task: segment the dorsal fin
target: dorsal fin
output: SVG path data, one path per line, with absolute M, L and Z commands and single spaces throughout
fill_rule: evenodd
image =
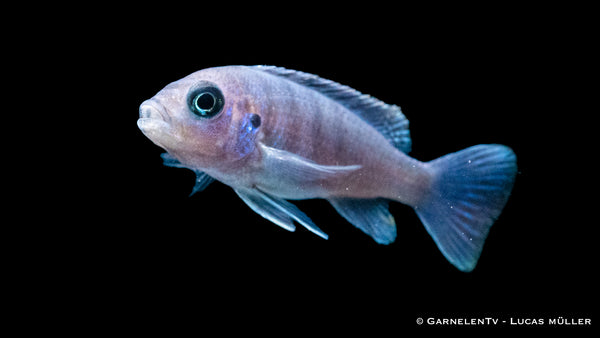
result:
M 289 80 L 312 89 L 341 104 L 357 115 L 380 132 L 394 146 L 405 153 L 411 152 L 411 140 L 409 130 L 409 123 L 399 107 L 395 105 L 389 105 L 369 95 L 363 94 L 356 90 L 349 87 L 330 80 L 324 79 L 312 74 L 302 72 L 274 66 L 255 66 L 254 68 Z

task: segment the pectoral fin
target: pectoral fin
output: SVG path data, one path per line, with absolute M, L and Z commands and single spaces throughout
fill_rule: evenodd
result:
M 336 166 L 326 165 L 320 165 L 310 160 L 284 150 L 277 149 L 260 144 L 263 157 L 263 165 L 268 172 L 278 173 L 294 182 L 300 183 L 304 182 L 330 178 L 337 175 L 343 175 L 354 171 L 362 167 L 359 165 Z
M 185 166 L 180 162 L 175 157 L 168 153 L 163 153 L 160 155 L 163 160 L 163 165 L 170 167 L 181 168 L 188 168 Z
M 263 217 L 289 231 L 295 231 L 294 221 L 299 223 L 312 232 L 325 239 L 329 236 L 326 234 L 313 223 L 311 219 L 307 216 L 294 205 L 284 200 L 264 193 L 256 189 L 234 189 L 238 195 L 251 209 Z
M 192 191 L 189 196 L 191 196 L 198 192 L 203 191 L 208 185 L 214 181 L 214 179 L 205 173 L 201 171 L 195 170 L 192 169 L 197 175 L 195 184 Z M 181 168 L 186 168 L 191 169 L 186 166 L 180 162 L 173 156 L 168 153 L 164 153 L 160 155 L 163 160 L 163 165 L 170 167 Z
M 337 199 L 329 199 L 329 201 L 342 216 L 352 224 L 373 238 L 378 244 L 390 244 L 396 239 L 396 231 L 395 220 L 388 210 L 388 201 L 380 198 L 376 199 L 365 199 L 339 198 Z

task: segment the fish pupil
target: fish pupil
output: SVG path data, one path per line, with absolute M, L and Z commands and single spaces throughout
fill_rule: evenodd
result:
M 210 112 L 214 107 L 216 102 L 214 95 L 208 92 L 204 92 L 197 95 L 195 100 L 194 101 L 195 107 L 200 111 Z

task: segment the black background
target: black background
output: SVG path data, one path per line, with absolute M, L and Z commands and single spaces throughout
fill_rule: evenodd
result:
M 182 328 L 203 332 L 207 329 L 290 332 L 320 328 L 397 332 L 426 329 L 415 324 L 418 317 L 510 318 L 591 317 L 597 262 L 592 256 L 591 221 L 582 215 L 587 199 L 570 188 L 587 182 L 568 173 L 568 168 L 581 165 L 581 158 L 565 143 L 574 133 L 561 119 L 569 119 L 564 93 L 555 89 L 570 72 L 554 52 L 573 47 L 561 24 L 537 11 L 479 9 L 474 15 L 455 8 L 452 16 L 443 9 L 420 11 L 418 20 L 409 12 L 362 8 L 347 14 L 298 9 L 268 12 L 259 7 L 245 14 L 229 15 L 225 7 L 164 12 L 161 8 L 96 22 L 86 38 L 76 38 L 71 67 L 82 69 L 76 77 L 84 89 L 88 121 L 70 141 L 70 152 L 79 155 L 74 144 L 87 147 L 71 178 L 82 183 L 79 191 L 66 207 L 69 221 L 38 236 L 52 238 L 48 258 L 40 258 L 41 265 L 49 268 L 45 277 L 58 282 L 61 292 L 47 290 L 58 303 L 68 293 L 72 309 L 101 328 L 118 322 L 131 330 L 176 330 Z M 163 152 L 137 129 L 138 105 L 169 83 L 202 68 L 237 64 L 245 65 L 266 64 L 300 70 L 342 83 L 401 107 L 410 122 L 414 158 L 425 161 L 483 142 L 509 145 L 517 155 L 519 171 L 511 198 L 489 235 L 477 268 L 471 273 L 461 273 L 445 260 L 413 211 L 402 204 L 390 204 L 398 226 L 398 239 L 390 246 L 380 246 L 340 217 L 326 201 L 316 200 L 293 202 L 331 237 L 326 241 L 300 227 L 292 234 L 256 215 L 226 186 L 215 182 L 201 193 L 188 197 L 195 179 L 192 171 L 164 167 L 159 155 Z

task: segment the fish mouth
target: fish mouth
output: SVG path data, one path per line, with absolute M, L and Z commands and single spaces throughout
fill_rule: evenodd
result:
M 144 101 L 140 106 L 139 111 L 139 118 L 137 121 L 137 126 L 143 133 L 155 143 L 162 147 L 165 142 L 169 139 L 174 138 L 171 123 L 171 119 L 164 106 L 152 99 Z
M 144 101 L 140 106 L 139 111 L 139 119 L 147 119 L 160 120 L 165 122 L 170 123 L 170 117 L 163 105 L 157 102 L 152 99 Z

